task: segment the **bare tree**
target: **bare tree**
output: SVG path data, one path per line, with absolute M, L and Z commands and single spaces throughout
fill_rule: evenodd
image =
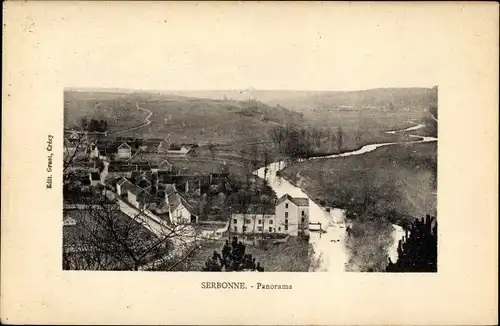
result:
M 344 137 L 344 133 L 342 127 L 339 126 L 337 130 L 337 135 L 336 139 L 337 143 L 337 148 L 339 151 L 342 150 L 343 146 Z
M 264 148 L 263 156 L 264 162 L 264 180 L 267 180 L 268 166 L 270 164 L 270 160 L 269 153 L 267 149 L 268 148 Z
M 273 143 L 275 147 L 280 153 L 282 152 L 284 148 L 284 144 L 286 137 L 286 131 L 284 127 L 282 126 L 278 126 L 270 130 L 270 136 Z
M 83 185 L 73 174 L 79 172 L 85 174 L 86 167 L 78 166 L 73 154 L 65 159 L 66 168 L 64 175 L 65 184 L 63 186 L 71 195 L 68 207 L 63 212 L 74 220 L 77 224 L 64 226 L 63 247 L 63 268 L 68 269 L 116 270 L 136 270 L 147 267 L 151 262 L 158 260 L 174 260 L 186 246 L 190 246 L 195 243 L 197 237 L 190 225 L 169 226 L 149 211 L 155 202 L 152 196 L 145 204 L 137 208 L 117 197 L 115 193 L 101 185 L 97 188 Z
M 182 225 L 176 228 L 164 228 L 159 231 L 152 232 L 151 228 L 145 216 L 147 206 L 137 212 L 134 217 L 125 216 L 120 210 L 118 203 L 99 193 L 95 193 L 82 204 L 84 208 L 72 211 L 77 225 L 65 227 L 73 234 L 66 234 L 63 256 L 64 267 L 70 269 L 117 270 L 137 270 L 151 262 L 166 257 L 174 258 L 174 246 L 179 246 L 180 241 L 188 243 L 194 235 L 185 235 L 186 226 Z
M 214 143 L 210 142 L 207 144 L 207 148 L 209 149 L 212 159 L 213 163 L 215 163 L 215 149 L 216 145 Z
M 87 151 L 87 138 L 84 133 L 80 133 L 77 139 L 65 139 L 64 144 L 63 170 L 63 174 L 68 171 L 70 167 L 75 165 L 76 159 L 83 155 L 85 155 Z
M 252 171 L 256 170 L 259 162 L 259 152 L 258 147 L 254 144 L 255 145 L 251 145 L 250 149 L 251 161 Z

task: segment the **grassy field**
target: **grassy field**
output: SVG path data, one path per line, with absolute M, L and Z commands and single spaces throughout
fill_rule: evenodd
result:
M 138 125 L 144 122 L 148 112 L 137 110 L 136 105 L 137 97 L 127 94 L 95 92 L 80 92 L 68 90 L 64 92 L 64 121 L 65 127 L 73 128 L 80 127 L 81 118 L 93 118 L 99 120 L 103 119 L 108 121 L 109 131 L 111 132 Z
M 303 272 L 308 271 L 311 260 L 311 247 L 307 241 L 296 238 L 290 238 L 287 242 L 277 245 L 269 245 L 267 250 L 247 245 L 246 249 L 246 253 L 252 254 L 265 270 L 271 272 Z M 222 240 L 214 240 L 204 241 L 199 249 L 194 252 L 193 255 L 175 267 L 173 271 L 201 271 L 207 259 L 212 256 L 214 250 L 220 253 L 226 239 Z
M 134 136 L 160 138 L 168 138 L 172 141 L 179 142 L 197 142 L 202 143 L 213 142 L 222 143 L 259 141 L 265 133 L 266 128 L 277 124 L 298 123 L 302 120 L 302 114 L 282 108 L 273 107 L 254 101 L 239 101 L 203 99 L 184 97 L 147 92 L 125 93 L 105 92 L 77 91 L 65 90 L 64 97 L 65 126 L 78 125 L 83 117 L 109 120 L 111 131 L 123 128 L 138 125 L 143 122 L 148 113 L 137 109 L 136 103 L 142 108 L 152 111 L 151 124 L 143 128 L 121 134 L 121 136 Z
M 292 111 L 272 107 L 256 102 L 242 102 L 178 97 L 174 100 L 162 99 L 157 99 L 141 102 L 140 106 L 153 112 L 152 123 L 140 132 L 152 137 L 163 137 L 168 136 L 172 141 L 181 142 L 196 142 L 202 144 L 210 142 L 217 143 L 227 143 L 259 141 L 269 128 L 277 124 L 282 124 L 296 122 L 300 123 L 302 119 L 301 115 Z

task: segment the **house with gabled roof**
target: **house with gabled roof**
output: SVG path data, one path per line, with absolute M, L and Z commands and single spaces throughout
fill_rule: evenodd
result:
M 135 186 L 130 180 L 126 178 L 123 178 L 117 182 L 116 187 L 116 188 L 118 195 L 123 196 L 121 195 L 126 195 L 128 190 L 133 189 Z
M 294 235 L 309 235 L 309 202 L 308 198 L 297 197 L 293 197 L 287 194 L 286 194 L 279 198 L 276 205 L 276 217 L 278 230 L 281 227 L 287 234 Z
M 173 192 L 166 196 L 166 200 L 169 210 L 170 223 L 175 224 L 193 224 L 198 222 L 198 215 L 195 209 L 188 203 L 186 199 L 176 192 Z
M 63 226 L 75 226 L 76 224 L 76 219 L 75 219 L 70 216 L 65 216 L 63 219 Z
M 155 202 L 155 197 L 151 195 L 148 191 L 139 187 L 136 186 L 128 190 L 127 193 L 128 202 L 139 209 L 145 209 L 151 204 Z
M 126 158 L 130 158 L 132 155 L 132 148 L 128 143 L 124 142 L 122 144 L 117 147 L 117 157 L 122 159 Z

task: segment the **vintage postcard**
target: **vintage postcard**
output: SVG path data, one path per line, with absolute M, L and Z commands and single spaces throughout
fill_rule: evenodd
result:
M 498 4 L 425 3 L 161 2 L 11 2 L 4 3 L 4 32 L 2 202 L 2 323 L 135 324 L 468 324 L 496 323 L 496 210 L 498 73 Z

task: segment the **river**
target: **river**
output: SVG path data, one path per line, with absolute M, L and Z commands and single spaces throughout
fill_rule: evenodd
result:
M 345 213 L 342 209 L 335 208 L 328 212 L 308 197 L 300 188 L 295 186 L 283 178 L 276 175 L 276 173 L 284 168 L 286 164 L 282 161 L 270 163 L 267 167 L 268 170 L 266 176 L 269 185 L 275 191 L 278 198 L 285 194 L 289 194 L 293 197 L 303 197 L 309 199 L 309 206 L 310 222 L 320 222 L 323 229 L 326 229 L 326 233 L 314 232 L 310 232 L 310 242 L 313 246 L 318 265 L 311 266 L 310 271 L 345 272 L 345 267 L 348 260 L 348 255 L 345 248 L 346 224 L 345 217 Z M 308 160 L 327 159 L 331 159 L 341 157 L 359 155 L 370 152 L 380 147 L 402 143 L 404 142 L 390 142 L 388 143 L 382 143 L 365 145 L 360 149 L 344 153 L 318 157 L 312 157 Z M 394 230 L 392 234 L 393 240 L 393 244 L 389 250 L 388 255 L 394 263 L 397 259 L 397 251 L 398 241 L 404 236 L 404 232 L 403 228 L 397 225 L 393 225 Z M 420 139 L 418 140 L 406 142 L 407 143 L 419 143 L 437 141 L 438 138 L 409 135 Z M 404 129 L 388 131 L 387 133 L 392 134 L 420 129 L 426 125 L 421 124 Z M 264 178 L 265 171 L 266 167 L 263 167 L 254 172 L 259 177 Z

